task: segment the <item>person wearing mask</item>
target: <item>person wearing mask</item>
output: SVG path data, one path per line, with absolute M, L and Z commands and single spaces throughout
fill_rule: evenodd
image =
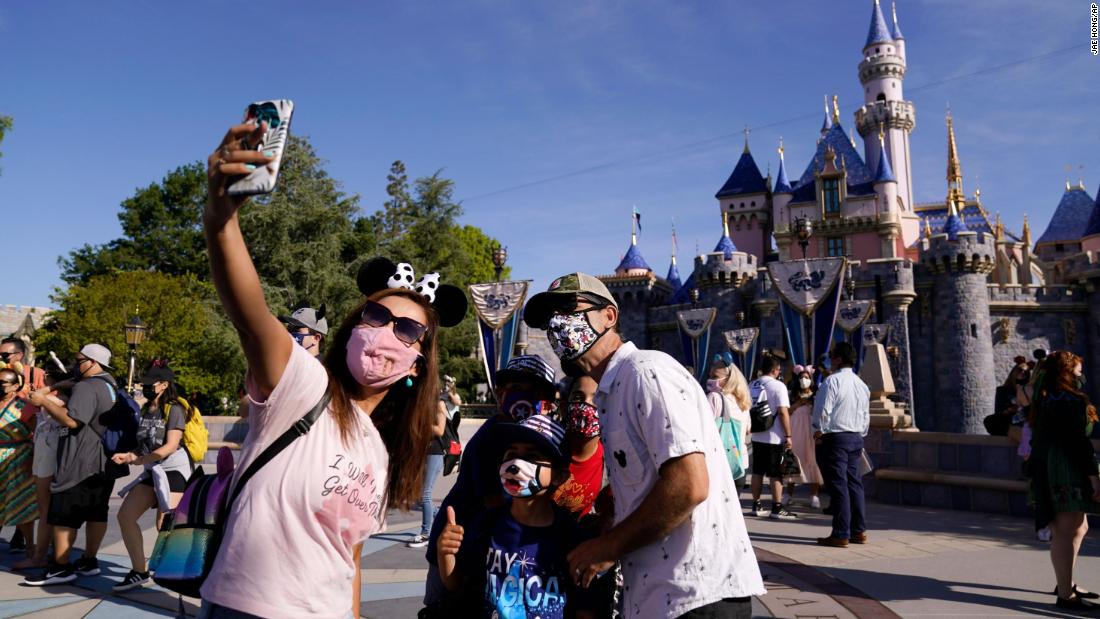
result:
M 35 496 L 33 479 L 29 473 L 33 448 L 32 435 L 35 422 L 34 408 L 19 394 L 23 388 L 23 373 L 9 367 L 0 370 L 0 526 L 15 525 L 26 541 L 28 553 L 34 555 L 34 521 L 39 515 Z
M 296 342 L 310 354 L 315 357 L 320 358 L 323 341 L 328 332 L 328 324 L 325 316 L 327 307 L 323 304 L 318 308 L 303 307 L 296 310 L 289 316 L 280 316 L 279 320 L 285 324 L 289 332 Z
M 810 507 L 816 510 L 821 509 L 819 494 L 823 479 L 816 460 L 814 433 L 812 426 L 813 403 L 816 390 L 813 377 L 815 371 L 813 367 L 797 365 L 794 369 L 794 376 L 791 382 L 791 428 L 792 448 L 800 464 L 800 474 L 794 479 L 788 479 L 787 491 L 783 499 L 788 505 L 792 501 L 796 484 L 809 485 L 811 493 Z
M 598 385 L 591 377 L 583 376 L 575 379 L 569 391 L 564 413 L 565 441 L 569 456 L 569 476 L 553 495 L 554 502 L 571 513 L 579 520 L 591 514 L 597 498 L 603 486 L 604 454 L 600 438 L 601 430 L 599 417 L 594 401 Z
M 1100 596 L 1077 587 L 1074 580 L 1074 568 L 1081 544 L 1088 530 L 1087 514 L 1100 514 L 1100 478 L 1090 435 L 1094 425 L 1099 419 L 1096 408 L 1081 389 L 1083 359 L 1068 351 L 1056 351 L 1043 360 L 1043 377 L 1036 386 L 1035 400 L 1029 418 L 1033 431 L 1031 455 L 1028 460 L 1031 477 L 1031 495 L 1034 501 L 1036 528 L 1050 526 L 1052 533 L 1050 554 L 1057 583 L 1055 592 L 1057 608 L 1089 611 L 1100 609 L 1100 605 L 1087 601 Z
M 776 418 L 771 428 L 750 434 L 753 452 L 751 481 L 752 513 L 759 517 L 767 515 L 771 519 L 794 520 L 799 517 L 783 506 L 783 475 L 781 465 L 782 457 L 785 451 L 792 448 L 789 393 L 785 385 L 778 378 L 781 373 L 781 361 L 775 355 L 762 356 L 760 364 L 761 376 L 750 384 L 750 398 L 753 403 L 765 400 Z M 772 503 L 770 511 L 764 510 L 761 499 L 765 476 L 771 481 Z
M 582 543 L 566 555 L 574 582 L 586 587 L 620 561 L 624 583 L 622 608 L 627 616 L 700 618 L 705 617 L 750 617 L 752 596 L 766 592 L 745 526 L 724 447 L 702 388 L 677 360 L 660 351 L 640 350 L 618 334 L 619 308 L 613 296 L 600 279 L 584 273 L 571 273 L 554 279 L 548 290 L 531 297 L 523 313 L 527 326 L 544 330 L 566 373 L 591 376 L 598 384 L 595 403 L 600 413 L 601 434 L 614 504 L 614 524 L 596 538 Z
M 486 420 L 465 445 L 456 481 L 438 509 L 445 514 L 447 507 L 453 507 L 458 525 L 469 523 L 486 509 L 499 507 L 503 501 L 497 468 L 499 464 L 487 455 L 486 437 L 497 423 L 519 422 L 535 414 L 550 414 L 554 411 L 555 373 L 552 367 L 537 355 L 522 355 L 511 358 L 505 368 L 497 371 L 493 381 L 498 409 L 494 416 Z M 425 588 L 424 604 L 430 612 L 445 611 L 451 597 L 438 573 L 436 543 L 445 523 L 442 519 L 436 518 L 430 531 L 426 554 L 429 565 Z
M 200 619 L 351 617 L 359 615 L 362 542 L 381 529 L 388 508 L 408 510 L 421 496 L 424 458 L 438 409 L 438 329 L 459 324 L 466 314 L 467 301 L 461 289 L 438 282 L 438 274 L 425 275 L 416 286 L 412 266 L 377 257 L 362 264 L 356 281 L 364 297 L 346 317 L 328 344 L 323 362 L 298 345 L 268 308 L 261 284 L 243 236 L 238 214 L 249 198 L 229 195 L 227 186 L 259 165 L 269 164 L 273 155 L 250 148 L 265 139 L 267 121 L 233 126 L 208 160 L 208 199 L 203 217 L 211 275 L 223 307 L 238 332 L 248 365 L 247 388 L 251 404 L 248 435 L 237 461 L 237 478 L 276 440 L 298 427 L 297 438 L 251 476 L 226 514 L 225 534 L 201 591 Z
M 714 363 L 707 384 L 707 396 L 716 420 L 725 416 L 733 422 L 735 431 L 739 430 L 742 434 L 740 458 L 741 470 L 747 473 L 734 480 L 739 493 L 742 488 L 749 468 L 749 451 L 748 446 L 751 440 L 751 421 L 749 411 L 751 404 L 750 392 L 746 378 L 737 366 L 723 359 L 721 363 Z
M 444 448 L 442 440 L 448 419 L 447 408 L 445 401 L 446 387 L 438 403 L 437 412 L 432 428 L 432 437 L 429 442 L 425 463 L 425 468 L 420 506 L 422 513 L 422 526 L 420 532 L 405 545 L 411 548 L 421 548 L 427 546 L 429 534 L 436 514 L 433 499 L 434 486 L 442 471 L 444 463 Z
M 71 582 L 81 576 L 96 576 L 100 571 L 96 556 L 107 529 L 108 503 L 115 480 L 125 474 L 125 468 L 113 464 L 107 456 L 102 437 L 106 431 L 102 418 L 103 414 L 113 409 L 120 396 L 113 377 L 109 375 L 111 353 L 105 346 L 95 343 L 84 346 L 76 356 L 72 374 L 76 379 L 66 406 L 39 390 L 30 395 L 31 404 L 43 409 L 61 426 L 58 445 L 57 468 L 51 484 L 51 496 L 47 521 L 53 528 L 54 557 L 52 563 L 42 575 L 29 577 L 23 583 L 29 586 L 45 586 Z M 83 557 L 70 563 L 69 555 L 79 527 L 86 525 L 86 540 Z
M 176 507 L 182 496 L 192 472 L 190 458 L 181 443 L 185 427 L 192 412 L 180 403 L 173 371 L 165 366 L 153 366 L 142 377 L 142 391 L 145 401 L 137 434 L 138 444 L 135 452 L 115 454 L 111 459 L 117 464 L 143 467 L 141 474 L 120 493 L 125 497 L 117 517 L 124 544 L 131 561 L 131 570 L 112 590 L 117 593 L 143 586 L 152 581 L 145 557 L 142 532 L 138 520 L 149 509 L 158 508 L 158 528 L 164 514 Z
M 870 393 L 868 386 L 854 373 L 855 352 L 852 346 L 844 341 L 834 344 L 830 352 L 830 374 L 821 384 L 814 400 L 812 423 L 814 438 L 817 443 L 816 456 L 830 499 L 830 510 L 833 516 L 831 534 L 827 537 L 816 539 L 819 545 L 842 548 L 851 543 L 864 544 L 867 540 L 862 477 L 859 470 L 864 438 L 868 432 L 870 419 L 869 405 Z
M 11 336 L 0 339 L 0 368 L 6 365 L 17 369 L 23 374 L 22 387 L 19 392 L 19 396 L 26 402 L 30 392 L 43 388 L 45 384 L 45 372 L 29 363 L 26 357 L 27 351 L 26 341 L 18 337 Z M 21 531 L 17 528 L 9 542 L 9 552 L 15 553 L 27 551 L 25 539 Z M 31 404 L 31 410 L 34 411 L 35 407 Z

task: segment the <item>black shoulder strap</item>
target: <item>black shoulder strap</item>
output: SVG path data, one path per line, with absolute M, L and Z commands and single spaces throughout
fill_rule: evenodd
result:
M 331 394 L 327 386 L 325 392 L 319 402 L 304 416 L 294 424 L 271 444 L 247 467 L 238 480 L 225 506 L 225 513 L 228 514 L 230 508 L 248 480 L 266 464 L 298 438 L 308 433 L 316 420 L 325 409 L 331 399 Z

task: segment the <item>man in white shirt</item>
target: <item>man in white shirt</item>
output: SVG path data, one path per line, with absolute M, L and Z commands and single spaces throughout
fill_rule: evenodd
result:
M 624 582 L 623 610 L 626 616 L 652 618 L 750 618 L 752 597 L 766 592 L 738 503 L 737 493 L 710 407 L 700 386 L 676 360 L 661 352 L 637 349 L 632 343 L 624 343 L 618 333 L 618 306 L 604 284 L 590 274 L 574 273 L 555 279 L 548 291 L 534 296 L 525 308 L 524 319 L 530 327 L 544 328 L 567 373 L 588 375 L 599 381 L 597 398 L 606 463 L 614 499 L 615 525 L 601 536 L 577 546 L 568 556 L 571 573 L 583 586 L 621 560 Z
M 863 447 L 863 438 L 869 429 L 869 387 L 852 371 L 855 361 L 855 351 L 849 343 L 841 342 L 834 345 L 829 355 L 831 367 L 835 370 L 822 383 L 815 398 L 812 423 L 815 434 L 817 459 L 830 499 L 830 510 L 834 516 L 830 536 L 816 540 L 820 545 L 840 548 L 847 547 L 849 542 L 862 544 L 867 542 L 862 479 L 858 469 Z
M 774 423 L 769 429 L 751 434 L 752 450 L 752 466 L 751 489 L 753 501 L 752 513 L 758 517 L 768 514 L 771 519 L 794 520 L 798 517 L 782 505 L 783 479 L 780 463 L 783 453 L 792 447 L 788 389 L 778 378 L 781 373 L 781 361 L 772 355 L 764 355 L 761 361 L 762 375 L 750 384 L 750 397 L 755 405 L 765 393 L 771 411 L 775 417 Z M 770 512 L 764 511 L 761 501 L 764 476 L 770 479 L 773 503 Z

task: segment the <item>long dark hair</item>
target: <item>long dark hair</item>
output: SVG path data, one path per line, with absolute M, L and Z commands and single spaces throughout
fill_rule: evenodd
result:
M 169 380 L 165 389 L 159 396 L 157 400 L 159 407 L 162 412 L 167 412 L 169 408 L 172 404 L 177 404 L 184 408 L 185 414 L 185 421 L 190 421 L 191 417 L 193 413 L 191 408 L 182 406 L 179 402 L 180 398 L 178 387 L 174 381 Z M 151 401 L 146 403 L 146 407 L 152 406 L 153 402 Z
M 1041 362 L 1042 372 L 1041 382 L 1038 386 L 1038 392 L 1033 399 L 1028 419 L 1034 425 L 1041 402 L 1054 393 L 1063 392 L 1075 396 L 1084 402 L 1088 421 L 1095 422 L 1100 420 L 1095 407 L 1090 401 L 1087 395 L 1078 388 L 1078 381 L 1074 371 L 1077 365 L 1082 363 L 1082 358 L 1068 351 L 1058 351 L 1049 355 Z
M 401 380 L 391 386 L 382 400 L 371 414 L 370 419 L 379 432 L 389 454 L 389 465 L 385 504 L 405 510 L 420 499 L 425 457 L 432 435 L 432 427 L 437 411 L 440 391 L 436 340 L 439 323 L 437 312 L 422 295 L 405 289 L 387 289 L 372 294 L 367 300 L 378 301 L 389 296 L 399 296 L 414 302 L 425 312 L 428 330 L 420 342 L 421 355 L 417 360 L 418 375 L 410 388 Z M 330 375 L 329 383 L 332 399 L 331 410 L 344 442 L 348 442 L 363 421 L 352 402 L 352 395 L 359 392 L 360 386 L 349 371 L 346 358 L 348 342 L 365 306 L 365 300 L 346 317 L 331 341 L 329 349 L 324 358 L 324 364 Z

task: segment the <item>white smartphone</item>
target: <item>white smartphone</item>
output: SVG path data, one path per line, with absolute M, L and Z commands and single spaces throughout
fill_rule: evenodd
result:
M 275 158 L 265 165 L 260 167 L 229 185 L 227 191 L 229 195 L 241 196 L 271 193 L 275 187 L 282 158 L 289 135 L 289 129 L 294 106 L 292 101 L 284 99 L 255 102 L 249 105 L 245 114 L 245 121 L 267 122 L 268 128 L 260 144 L 255 145 L 254 149 L 262 152 L 275 151 Z

